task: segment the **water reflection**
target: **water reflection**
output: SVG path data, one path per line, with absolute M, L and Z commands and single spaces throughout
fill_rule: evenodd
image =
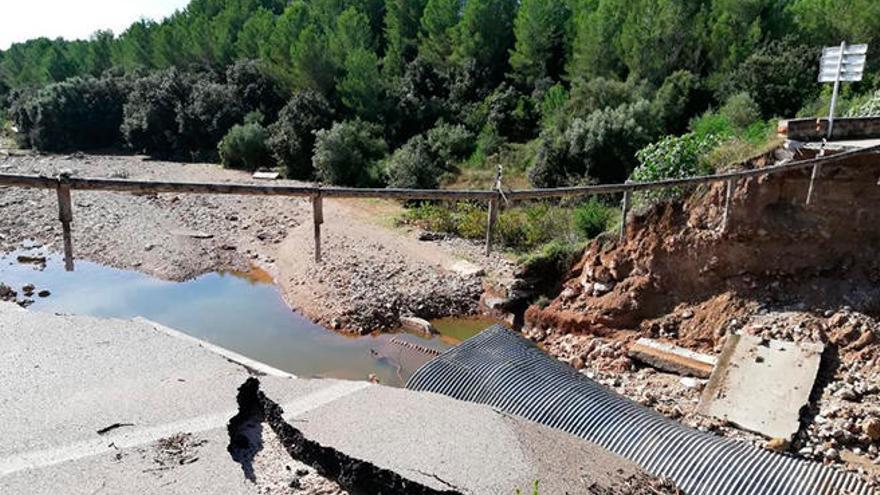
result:
M 406 374 L 381 351 L 392 337 L 388 334 L 351 338 L 324 329 L 289 309 L 267 273 L 258 269 L 242 272 L 224 272 L 210 273 L 182 283 L 159 280 L 137 272 L 117 269 L 78 259 L 75 272 L 64 272 L 62 256 L 47 254 L 45 268 L 16 262 L 17 252 L 0 257 L 0 281 L 20 292 L 25 284 L 34 284 L 37 291 L 48 288 L 52 296 L 44 298 L 35 297 L 30 310 L 128 319 L 142 316 L 300 376 L 316 376 L 363 380 L 371 373 L 376 374 L 382 383 L 401 386 Z M 438 323 L 438 328 L 448 335 L 433 339 L 407 334 L 396 334 L 396 338 L 443 350 L 489 325 L 485 321 L 462 328 L 456 327 L 454 319 Z

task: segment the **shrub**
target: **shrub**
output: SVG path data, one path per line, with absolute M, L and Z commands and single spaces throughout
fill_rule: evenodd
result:
M 728 117 L 715 112 L 710 111 L 705 113 L 701 116 L 691 121 L 690 128 L 693 134 L 701 137 L 716 136 L 720 139 L 726 139 L 735 135 L 736 131 L 732 123 Z
M 566 89 L 560 84 L 556 84 L 547 90 L 542 99 L 540 104 L 541 126 L 545 129 L 563 129 L 567 119 L 566 114 L 566 110 L 569 100 L 569 95 Z
M 218 150 L 221 162 L 225 167 L 249 170 L 272 166 L 274 162 L 266 143 L 268 136 L 266 129 L 258 123 L 250 123 L 243 125 L 234 125 L 218 145 Z
M 532 138 L 538 121 L 538 116 L 534 101 L 529 97 L 518 92 L 511 86 L 503 84 L 486 99 L 487 111 L 487 125 L 495 129 L 498 135 L 512 142 L 523 142 Z
M 258 111 L 266 117 L 268 122 L 274 122 L 277 118 L 278 113 L 285 104 L 284 92 L 279 81 L 268 73 L 260 61 L 250 60 L 240 60 L 229 66 L 226 72 L 226 82 L 233 90 L 239 103 L 245 112 L 251 112 Z
M 474 150 L 475 145 L 473 135 L 462 125 L 454 125 L 441 122 L 426 133 L 426 140 L 431 152 L 439 163 L 439 166 L 445 171 L 451 171 L 455 164 L 469 156 Z
M 190 158 L 212 158 L 219 142 L 235 124 L 242 122 L 244 115 L 244 111 L 232 87 L 202 79 L 198 79 L 191 87 L 185 106 L 177 112 L 178 129 L 184 155 Z
M 866 96 L 866 98 L 850 108 L 846 115 L 848 117 L 871 117 L 880 115 L 880 89 Z
M 608 206 L 594 197 L 574 209 L 573 216 L 573 222 L 578 233 L 587 239 L 591 239 L 606 231 L 617 209 Z
M 647 146 L 636 154 L 641 165 L 632 172 L 630 179 L 637 182 L 646 182 L 670 179 L 692 177 L 711 173 L 706 156 L 719 142 L 718 138 L 712 135 L 701 135 L 694 133 L 690 133 L 680 136 L 668 136 L 657 142 Z M 667 188 L 638 194 L 638 199 L 651 202 L 666 198 L 675 197 L 681 193 L 681 188 Z
M 315 131 L 330 127 L 334 114 L 333 110 L 329 102 L 319 93 L 312 91 L 303 91 L 295 94 L 279 113 L 278 120 L 268 128 L 269 135 L 268 144 L 276 161 L 286 167 L 288 177 L 300 179 L 310 179 L 313 175 L 312 157 L 315 143 Z
M 595 179 L 602 183 L 622 182 L 637 165 L 635 152 L 650 142 L 655 133 L 655 125 L 649 104 L 645 99 L 634 103 L 622 105 L 616 108 L 608 108 L 594 112 L 584 119 L 575 119 L 567 130 L 564 138 L 568 145 L 568 152 L 576 164 L 580 164 L 581 170 L 575 170 L 581 178 Z
M 396 150 L 387 161 L 385 166 L 389 186 L 397 188 L 419 188 L 434 189 L 438 187 L 440 178 L 443 171 L 438 165 L 438 161 L 432 152 L 428 143 L 425 138 L 420 135 L 411 139 L 405 144 Z
M 388 150 L 381 133 L 381 126 L 356 119 L 333 124 L 331 128 L 317 131 L 314 149 L 313 165 L 319 179 L 330 184 L 352 186 L 373 186 L 382 183 L 378 163 Z
M 728 97 L 724 104 L 719 110 L 719 114 L 727 118 L 735 128 L 744 129 L 757 121 L 761 120 L 760 109 L 749 93 L 745 92 L 739 92 Z
M 167 70 L 154 73 L 136 80 L 133 84 L 123 109 L 123 120 L 121 131 L 127 145 L 137 152 L 152 154 L 158 156 L 171 157 L 184 155 L 188 147 L 179 132 L 178 112 L 187 105 L 193 78 L 172 68 Z
M 793 116 L 810 98 L 818 92 L 818 86 L 815 82 L 815 62 L 819 56 L 816 48 L 800 44 L 792 38 L 770 42 L 752 53 L 732 74 L 727 85 L 726 94 L 732 94 L 743 91 L 747 92 L 752 96 L 759 107 L 764 118 L 768 118 L 776 116 L 787 117 Z
M 417 135 L 395 151 L 385 163 L 385 169 L 389 187 L 410 188 L 422 188 L 433 189 L 439 186 L 441 178 L 446 174 L 453 171 L 456 163 L 470 152 L 472 145 L 470 133 L 462 126 L 454 126 L 442 123 L 428 131 L 427 136 Z
M 696 75 L 686 70 L 679 70 L 667 77 L 655 95 L 652 101 L 652 106 L 661 126 L 667 133 L 678 134 L 686 130 L 688 122 L 693 116 L 698 114 L 706 109 L 709 103 L 709 95 Z
M 51 84 L 34 93 L 20 93 L 13 105 L 11 115 L 20 131 L 25 137 L 25 144 L 44 151 L 58 151 L 76 149 L 92 149 L 116 145 L 120 139 L 119 129 L 122 121 L 124 93 L 120 80 L 109 78 L 97 79 L 89 77 L 81 78 L 75 77 L 60 83 Z
M 630 104 L 647 98 L 649 93 L 646 83 L 633 78 L 623 81 L 601 77 L 596 77 L 585 80 L 579 78 L 575 80 L 572 86 L 569 103 L 569 113 L 576 115 L 585 115 L 608 108 L 616 108 L 626 104 Z

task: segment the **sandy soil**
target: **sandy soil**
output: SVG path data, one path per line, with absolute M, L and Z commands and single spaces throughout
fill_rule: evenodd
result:
M 255 265 L 270 272 L 290 305 L 315 320 L 341 330 L 362 333 L 396 326 L 400 315 L 431 317 L 476 313 L 482 289 L 480 275 L 461 275 L 451 269 L 457 262 L 469 260 L 490 274 L 513 272 L 513 265 L 501 255 L 483 256 L 481 246 L 463 241 L 419 241 L 416 233 L 394 228 L 391 220 L 400 208 L 396 203 L 373 200 L 324 200 L 323 261 L 319 266 L 314 260 L 310 201 L 296 198 L 186 194 L 157 194 L 134 195 L 108 192 L 73 191 L 74 215 L 73 231 L 75 256 L 120 268 L 134 269 L 168 280 L 183 280 L 216 270 L 246 270 Z M 189 164 L 153 161 L 140 156 L 77 155 L 0 156 L 0 173 L 54 175 L 67 168 L 77 176 L 124 178 L 147 180 L 259 183 L 244 172 L 226 170 L 211 164 Z M 55 191 L 5 188 L 0 189 L 0 248 L 10 251 L 31 239 L 60 252 L 61 236 Z M 274 180 L 274 184 L 295 182 Z

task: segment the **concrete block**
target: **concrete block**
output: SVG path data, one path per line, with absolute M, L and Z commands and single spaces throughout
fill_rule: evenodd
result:
M 824 348 L 822 344 L 786 342 L 762 339 L 750 336 L 732 335 L 728 338 L 718 362 L 703 393 L 698 409 L 699 413 L 729 421 L 744 429 L 770 437 L 790 440 L 799 429 L 799 412 L 807 403 L 816 378 Z
M 659 369 L 687 376 L 693 376 L 701 378 L 709 378 L 715 365 L 715 357 L 695 352 L 681 347 L 647 338 L 640 338 L 637 342 L 631 345 L 628 354 L 632 358 Z

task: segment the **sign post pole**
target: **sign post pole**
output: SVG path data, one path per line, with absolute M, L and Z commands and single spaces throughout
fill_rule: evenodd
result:
M 839 90 L 841 75 L 841 71 L 846 51 L 846 43 L 845 41 L 840 44 L 840 55 L 837 64 L 832 96 L 828 121 L 827 139 L 831 140 L 833 129 L 834 113 Z

